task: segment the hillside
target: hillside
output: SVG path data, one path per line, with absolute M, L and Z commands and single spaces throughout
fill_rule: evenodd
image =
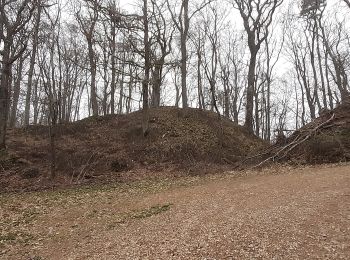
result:
M 281 140 L 268 148 L 264 148 L 258 155 L 250 157 L 249 159 L 244 161 L 244 164 L 259 166 L 263 166 L 267 163 L 274 162 L 278 162 L 296 164 L 318 164 L 329 163 L 348 162 L 350 159 L 350 100 L 332 110 L 322 112 L 318 118 L 296 131 L 289 137 Z
M 311 164 L 341 162 L 350 161 L 350 102 L 349 102 L 339 106 L 333 110 L 324 112 L 315 120 L 298 131 L 293 134 L 288 140 L 289 143 L 294 141 L 305 133 L 310 133 L 310 138 L 296 147 L 296 149 L 286 158 L 290 160 L 293 158 L 298 161 Z
M 212 112 L 195 109 L 168 108 L 150 109 L 150 134 L 146 137 L 142 136 L 141 121 L 141 113 L 137 112 L 127 115 L 120 115 L 88 118 L 77 122 L 57 126 L 57 164 L 58 178 L 54 185 L 68 185 L 76 183 L 116 181 L 122 182 L 152 177 L 166 177 L 176 174 L 200 174 L 227 167 L 241 160 L 255 149 L 259 148 L 264 145 L 260 139 L 248 133 L 244 127 L 238 126 L 226 119 L 219 120 L 218 115 Z M 48 174 L 50 158 L 49 149 L 48 128 L 44 126 L 32 126 L 22 129 L 14 129 L 9 131 L 8 154 L 1 155 L 0 184 L 1 190 L 24 189 L 39 189 L 45 186 L 46 178 Z

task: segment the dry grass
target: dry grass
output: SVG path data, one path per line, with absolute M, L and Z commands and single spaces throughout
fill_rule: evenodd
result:
M 65 187 L 72 184 L 111 182 L 128 182 L 148 178 L 162 178 L 220 171 L 226 170 L 253 150 L 264 145 L 262 141 L 250 134 L 243 128 L 226 119 L 219 120 L 215 113 L 196 109 L 166 108 L 150 109 L 150 133 L 146 138 L 142 136 L 141 121 L 141 113 L 137 112 L 127 115 L 122 115 L 88 118 L 78 122 L 70 124 L 60 125 L 57 130 L 57 170 L 59 178 L 54 182 L 54 186 Z M 9 152 L 12 156 L 12 161 L 0 159 L 6 167 L 5 171 L 0 170 L 0 189 L 5 190 L 33 190 L 53 186 L 44 179 L 48 175 L 50 158 L 48 142 L 48 129 L 43 126 L 31 126 L 25 129 L 16 129 L 9 132 Z

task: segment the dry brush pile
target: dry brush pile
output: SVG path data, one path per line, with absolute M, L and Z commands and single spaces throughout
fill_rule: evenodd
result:
M 266 149 L 261 150 L 258 154 L 247 158 L 243 161 L 241 165 L 249 165 L 255 168 L 264 166 L 269 163 L 274 162 L 286 162 L 296 164 L 315 164 L 328 163 L 345 162 L 350 160 L 350 102 L 346 102 L 333 110 L 324 111 L 319 117 L 300 129 L 296 131 L 289 137 L 273 145 Z

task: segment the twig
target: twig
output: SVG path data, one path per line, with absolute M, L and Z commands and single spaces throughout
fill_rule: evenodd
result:
M 6 173 L 6 171 L 1 163 L 0 164 L 0 165 L 4 173 Z
M 95 151 L 95 152 L 91 154 L 91 155 L 86 163 L 87 164 L 84 164 L 79 174 L 76 179 L 76 182 L 78 182 L 85 177 L 87 167 L 89 166 L 92 159 L 98 152 L 99 151 Z

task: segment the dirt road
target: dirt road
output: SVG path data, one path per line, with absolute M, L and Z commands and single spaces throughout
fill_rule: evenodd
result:
M 316 168 L 273 170 L 284 172 L 280 174 L 249 175 L 238 177 L 229 174 L 222 177 L 188 178 L 184 180 L 168 181 L 157 183 L 140 183 L 130 186 L 126 185 L 64 192 L 46 192 L 18 195 L 3 195 L 0 200 L 0 259 L 175 259 L 350 259 L 350 166 L 325 166 Z

